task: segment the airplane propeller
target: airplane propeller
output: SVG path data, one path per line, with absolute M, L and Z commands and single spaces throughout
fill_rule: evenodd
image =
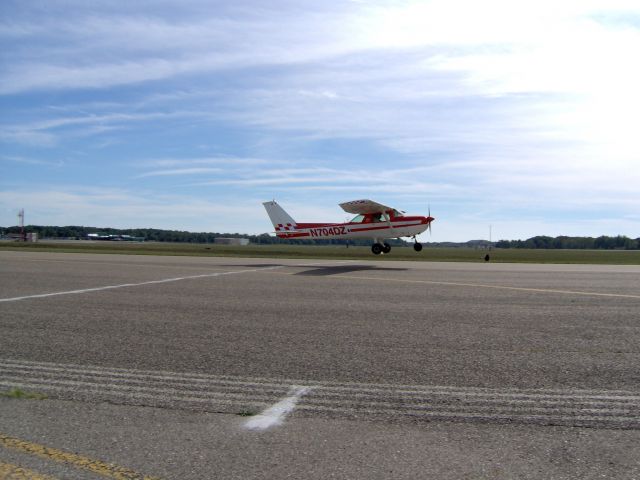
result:
M 430 236 L 432 233 L 431 224 L 431 220 L 428 224 L 428 229 Z M 430 208 L 430 204 L 428 207 L 428 218 L 431 218 Z

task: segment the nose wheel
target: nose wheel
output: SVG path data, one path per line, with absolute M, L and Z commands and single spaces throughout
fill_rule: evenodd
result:
M 417 242 L 417 240 L 416 240 L 413 247 L 416 252 L 418 252 L 422 251 L 423 247 L 421 243 Z

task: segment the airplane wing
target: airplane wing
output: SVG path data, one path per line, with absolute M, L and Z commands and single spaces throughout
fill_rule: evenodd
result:
M 339 204 L 340 206 L 345 212 L 355 214 L 363 214 L 380 213 L 388 210 L 392 210 L 392 208 L 367 199 L 362 200 L 358 200 L 346 202 Z

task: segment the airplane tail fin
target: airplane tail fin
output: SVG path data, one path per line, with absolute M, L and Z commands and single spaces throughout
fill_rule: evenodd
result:
M 263 204 L 273 224 L 276 231 L 280 231 L 291 230 L 295 229 L 296 225 L 295 221 L 277 202 L 273 201 L 265 202 Z

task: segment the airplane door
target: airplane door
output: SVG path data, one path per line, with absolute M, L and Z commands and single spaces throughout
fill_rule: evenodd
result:
M 394 230 L 392 229 L 394 228 L 390 218 L 390 216 L 388 212 L 384 212 L 382 215 L 382 221 L 386 222 L 389 228 L 390 235 L 391 234 L 392 234 Z

